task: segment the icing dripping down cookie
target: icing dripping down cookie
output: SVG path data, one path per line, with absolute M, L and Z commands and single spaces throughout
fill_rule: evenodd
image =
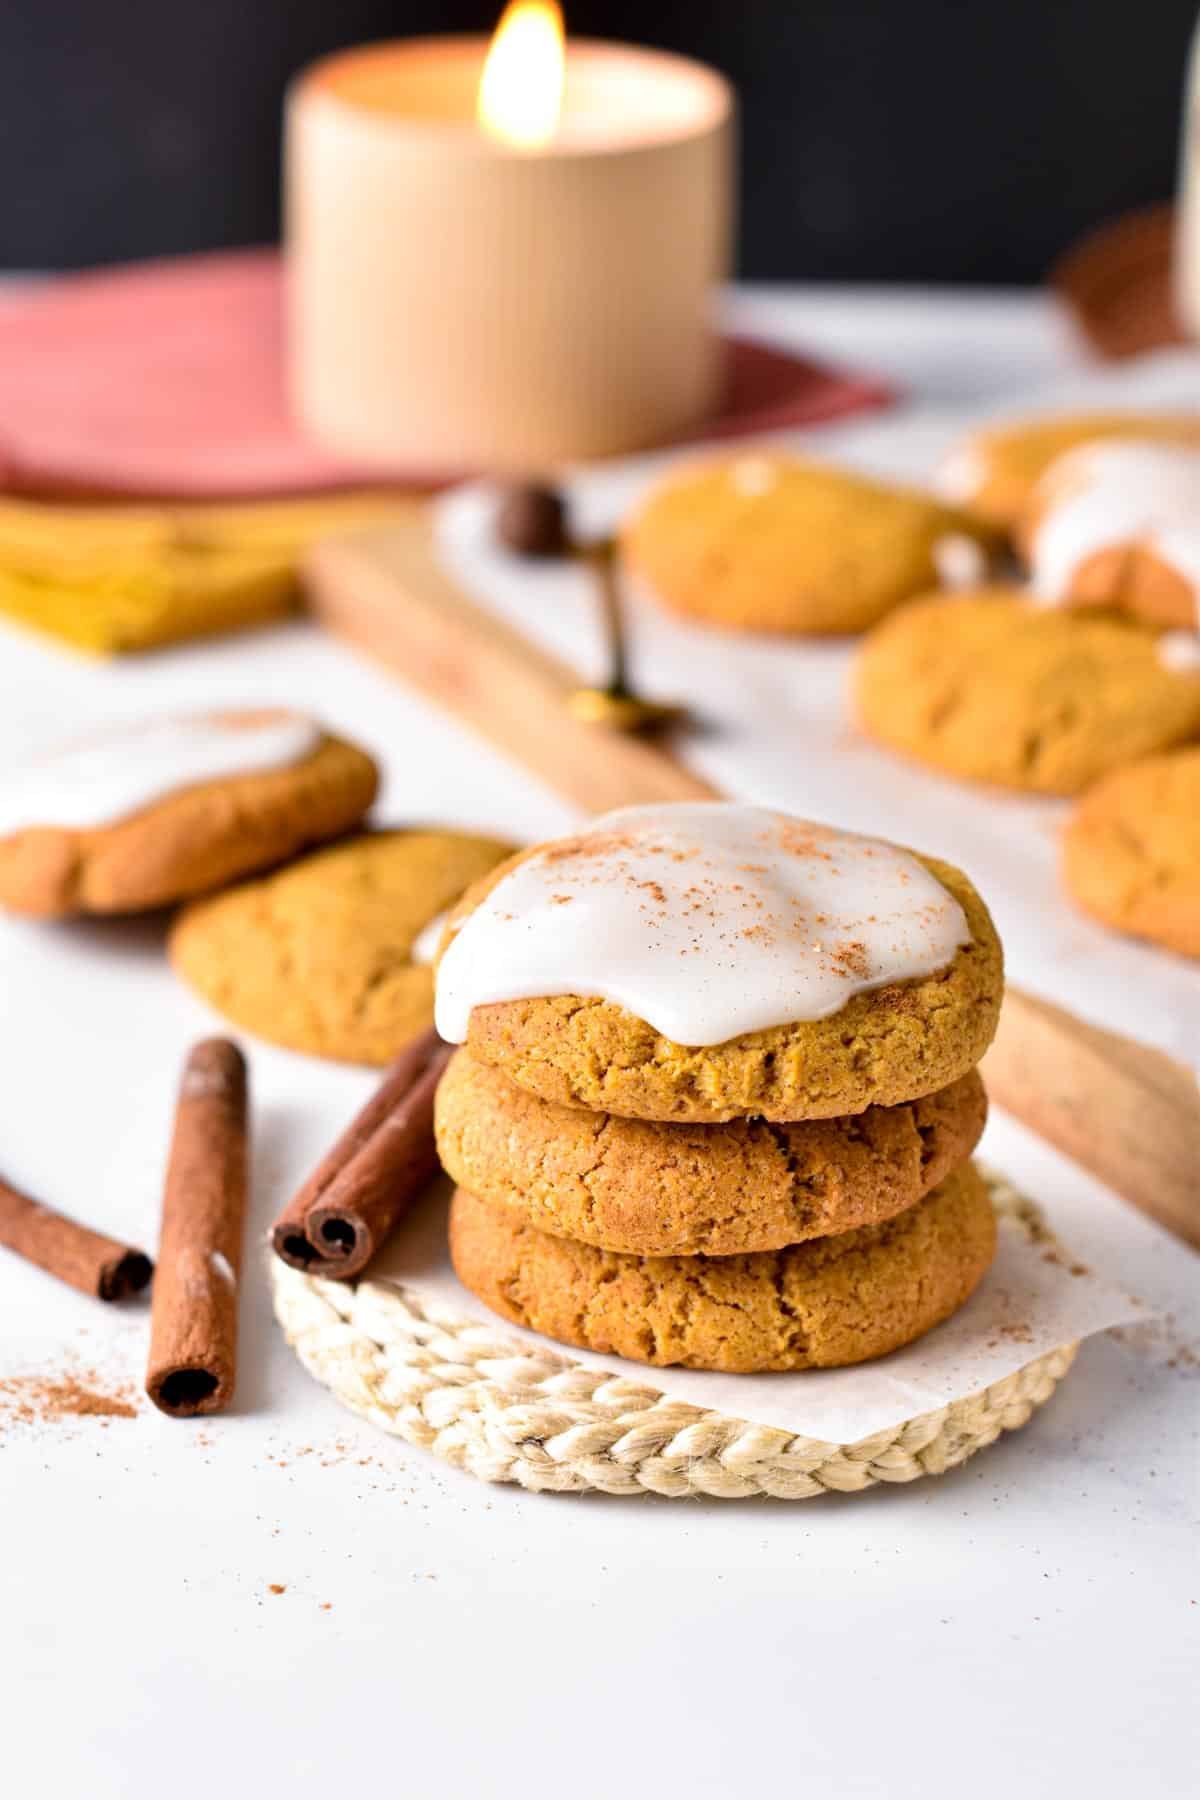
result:
M 440 962 L 437 981 L 437 1026 L 445 1039 L 464 1042 L 473 1007 L 501 1001 L 569 994 L 611 1000 L 682 1046 L 704 1046 L 784 1023 L 828 1017 L 864 990 L 925 977 L 946 967 L 971 936 L 961 907 L 913 855 L 895 846 L 755 806 L 698 803 L 626 808 L 598 819 L 585 833 L 546 844 L 512 869 L 463 922 Z
M 320 744 L 321 732 L 311 720 L 288 711 L 196 715 L 165 719 L 112 731 L 73 745 L 15 771 L 0 781 L 0 837 L 37 827 L 85 830 L 111 825 L 179 791 L 203 783 L 289 767 L 311 755 Z
M 1037 597 L 1050 604 L 1070 598 L 1076 577 L 1088 561 L 1100 552 L 1121 547 L 1141 547 L 1175 572 L 1190 589 L 1200 623 L 1200 449 L 1129 440 L 1084 444 L 1056 460 L 1039 486 L 1037 501 L 1040 517 L 1031 539 L 1032 586 Z

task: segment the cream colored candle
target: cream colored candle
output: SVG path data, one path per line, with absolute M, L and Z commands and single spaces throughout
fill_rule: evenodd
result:
M 475 118 L 486 40 L 432 39 L 381 44 L 333 56 L 298 78 L 287 106 L 286 197 L 292 399 L 301 422 L 321 443 L 355 457 L 434 470 L 528 470 L 653 444 L 704 418 L 718 401 L 723 368 L 709 313 L 712 285 L 727 272 L 731 230 L 733 99 L 723 77 L 685 59 L 621 45 L 570 42 L 558 114 L 543 90 L 533 96 L 528 133 L 502 92 L 496 107 L 508 136 L 487 130 Z M 505 59 L 521 76 L 521 44 L 513 42 Z

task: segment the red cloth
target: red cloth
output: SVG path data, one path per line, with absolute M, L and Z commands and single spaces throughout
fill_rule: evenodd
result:
M 0 307 L 0 485 L 24 494 L 206 499 L 311 493 L 391 481 L 417 487 L 437 484 L 428 470 L 364 468 L 327 454 L 305 439 L 290 420 L 284 397 L 281 263 L 276 251 L 254 250 L 146 263 L 54 280 Z M 797 356 L 748 341 L 730 340 L 730 389 L 721 413 L 694 436 L 736 436 L 813 423 L 888 402 L 891 393 L 875 380 L 832 372 Z

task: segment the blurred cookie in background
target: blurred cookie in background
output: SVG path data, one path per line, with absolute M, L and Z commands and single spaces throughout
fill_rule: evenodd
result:
M 721 629 L 766 633 L 840 635 L 862 632 L 907 598 L 934 586 L 986 579 L 997 545 L 996 532 L 965 512 L 919 492 L 765 449 L 743 451 L 671 471 L 625 523 L 619 543 L 629 569 L 648 594 L 674 612 Z
M 1039 607 L 1020 589 L 993 588 L 953 598 L 931 595 L 900 610 L 869 635 L 859 654 L 853 682 L 858 714 L 868 734 L 895 751 L 956 777 L 1029 791 L 1066 794 L 1078 792 L 1109 770 L 1200 736 L 1200 668 L 1172 667 L 1168 640 L 1139 622 L 1108 615 Z
M 1084 910 L 1118 930 L 1200 959 L 1200 746 L 1152 757 L 1110 775 L 1087 792 L 1067 826 L 1062 839 L 1062 871 L 1067 890 Z
M 353 828 L 371 807 L 378 785 L 377 766 L 367 753 L 296 711 L 261 709 L 179 715 L 98 734 L 8 773 L 0 783 L 0 906 L 42 918 L 143 911 L 203 893 Z

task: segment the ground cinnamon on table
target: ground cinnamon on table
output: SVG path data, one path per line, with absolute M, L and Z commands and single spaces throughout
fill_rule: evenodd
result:
M 150 1280 L 154 1269 L 150 1259 L 140 1251 L 93 1230 L 38 1201 L 0 1178 L 0 1244 L 82 1292 L 112 1302 L 142 1290 Z
M 309 1273 L 348 1280 L 362 1270 L 438 1167 L 433 1129 L 433 1097 L 452 1050 L 430 1026 L 396 1058 L 377 1091 L 341 1135 L 274 1224 L 272 1246 L 284 1262 Z
M 233 1396 L 236 1369 L 238 1289 L 247 1183 L 247 1071 L 241 1051 L 229 1040 L 209 1039 L 193 1047 L 182 1075 L 164 1192 L 158 1266 L 154 1289 L 146 1389 L 153 1403 L 170 1416 L 183 1417 L 223 1410 Z

